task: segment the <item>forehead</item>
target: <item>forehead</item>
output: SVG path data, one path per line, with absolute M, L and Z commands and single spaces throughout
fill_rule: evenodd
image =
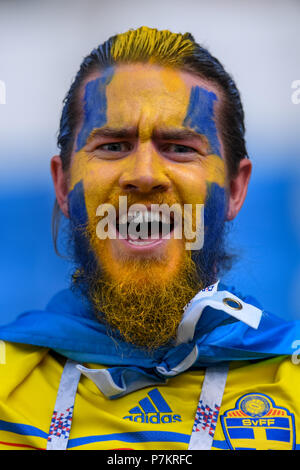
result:
M 83 147 L 92 131 L 96 128 L 108 127 L 114 129 L 135 128 L 138 134 L 144 139 L 149 139 L 155 130 L 166 129 L 191 129 L 197 133 L 205 136 L 211 144 L 212 153 L 220 154 L 221 149 L 217 122 L 218 108 L 221 102 L 219 93 L 215 86 L 207 81 L 191 73 L 168 67 L 151 64 L 138 64 L 119 65 L 107 68 L 102 71 L 89 76 L 81 90 L 82 118 L 77 130 L 77 151 Z
M 143 117 L 139 114 L 148 115 L 148 119 L 163 120 L 174 119 L 169 125 L 182 124 L 188 112 L 188 108 L 191 104 L 191 91 L 197 87 L 202 90 L 202 99 L 198 102 L 204 114 L 210 101 L 213 106 L 213 112 L 217 115 L 220 102 L 220 93 L 213 84 L 191 73 L 168 67 L 151 64 L 138 64 L 119 65 L 108 68 L 101 72 L 95 73 L 88 78 L 81 89 L 81 96 L 83 107 L 89 112 L 88 107 L 100 107 L 105 108 L 106 120 L 107 124 L 114 126 L 122 125 L 126 122 L 133 122 Z

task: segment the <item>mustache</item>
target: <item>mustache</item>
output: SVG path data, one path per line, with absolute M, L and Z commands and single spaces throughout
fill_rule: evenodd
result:
M 103 229 L 103 223 L 111 227 L 113 237 L 115 237 L 115 229 L 127 234 L 130 229 L 130 221 L 138 226 L 140 231 L 140 223 L 144 222 L 143 229 L 145 233 L 149 234 L 150 229 L 153 234 L 152 230 L 157 230 L 159 225 L 160 233 L 165 233 L 165 235 L 176 227 L 176 232 L 175 237 L 182 238 L 182 226 L 185 221 L 190 215 L 184 211 L 185 206 L 181 201 L 177 194 L 166 192 L 159 192 L 148 194 L 142 194 L 133 192 L 125 193 L 122 191 L 113 191 L 108 198 L 97 207 L 96 212 L 96 217 L 104 217 L 104 219 L 98 219 L 98 224 L 96 228 L 96 233 L 101 240 L 104 232 L 107 237 L 107 231 Z M 95 219 L 90 216 L 90 227 L 94 227 Z
M 101 204 L 108 204 L 112 205 L 118 212 L 121 208 L 119 202 L 121 197 L 127 197 L 127 205 L 128 209 L 131 205 L 138 204 L 142 204 L 148 207 L 154 204 L 160 205 L 165 204 L 171 206 L 174 204 L 178 204 L 183 208 L 183 203 L 180 198 L 178 194 L 174 191 L 172 193 L 164 192 L 154 192 L 151 194 L 140 194 L 132 192 L 128 192 L 120 191 L 116 190 L 111 192 L 109 196 L 105 201 L 101 201 Z

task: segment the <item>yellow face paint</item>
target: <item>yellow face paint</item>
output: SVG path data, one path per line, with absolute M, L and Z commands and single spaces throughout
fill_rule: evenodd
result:
M 214 114 L 211 113 L 214 93 L 208 90 L 201 80 L 175 69 L 147 64 L 118 65 L 115 69 L 106 72 L 86 84 L 84 103 L 84 118 L 77 137 L 77 151 L 73 157 L 70 173 L 70 197 L 71 215 L 76 212 L 77 201 L 73 197 L 76 188 L 81 184 L 81 194 L 84 201 L 82 219 L 86 218 L 94 251 L 100 262 L 109 273 L 120 278 L 124 259 L 151 258 L 157 267 L 157 275 L 166 281 L 172 274 L 178 270 L 183 258 L 184 244 L 182 240 L 170 239 L 164 247 L 142 257 L 137 253 L 127 252 L 118 240 L 98 240 L 95 234 L 96 221 L 96 210 L 99 205 L 115 200 L 117 196 L 127 194 L 130 185 L 135 187 L 135 202 L 155 203 L 153 188 L 160 186 L 162 202 L 169 197 L 180 204 L 202 204 L 207 202 L 207 191 L 217 187 L 219 198 L 224 206 L 224 189 L 226 185 L 226 170 L 224 161 L 219 154 L 213 153 L 219 150 Z M 123 133 L 123 137 L 97 136 L 97 130 L 105 130 Z M 188 135 L 181 139 L 166 137 L 167 133 L 174 135 L 186 130 L 193 131 L 196 136 Z M 109 144 L 119 144 L 119 150 L 110 150 Z M 158 262 L 164 258 L 164 269 Z M 166 264 L 166 258 L 173 261 Z M 205 91 L 199 92 L 198 87 Z M 203 106 L 201 115 L 201 102 Z
M 150 141 L 153 131 L 165 127 L 173 127 L 182 128 L 182 123 L 186 114 L 189 97 L 189 91 L 178 73 L 172 69 L 165 69 L 161 70 L 154 66 L 148 66 L 137 64 L 133 66 L 122 66 L 114 75 L 110 83 L 107 87 L 107 126 L 113 128 L 136 127 L 141 141 Z M 131 70 L 134 66 L 134 72 Z

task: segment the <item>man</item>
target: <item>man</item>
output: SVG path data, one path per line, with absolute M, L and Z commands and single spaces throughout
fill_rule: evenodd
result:
M 219 275 L 231 262 L 224 245 L 225 223 L 235 218 L 245 200 L 251 169 L 244 139 L 243 110 L 235 84 L 219 62 L 195 42 L 190 34 L 183 35 L 143 27 L 111 38 L 85 58 L 65 100 L 58 139 L 60 154 L 52 158 L 51 169 L 57 198 L 54 221 L 57 233 L 59 212 L 69 220 L 70 233 L 68 246 L 72 247 L 75 268 L 70 289 L 57 294 L 44 311 L 23 313 L 13 324 L 0 328 L 0 337 L 5 343 L 6 364 L 0 366 L 0 440 L 2 449 L 211 449 L 296 449 L 300 433 L 299 368 L 291 359 L 293 341 L 300 338 L 299 323 L 285 323 L 263 311 L 252 297 L 243 297 L 219 283 Z

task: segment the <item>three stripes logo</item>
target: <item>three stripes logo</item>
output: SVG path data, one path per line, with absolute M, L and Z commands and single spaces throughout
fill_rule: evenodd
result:
M 181 422 L 181 416 L 177 414 L 173 414 L 172 410 L 161 394 L 158 389 L 153 389 L 148 393 L 146 397 L 139 401 L 139 406 L 136 406 L 129 410 L 129 415 L 123 417 L 123 419 L 128 419 L 135 422 L 140 423 L 165 424 L 163 423 Z

